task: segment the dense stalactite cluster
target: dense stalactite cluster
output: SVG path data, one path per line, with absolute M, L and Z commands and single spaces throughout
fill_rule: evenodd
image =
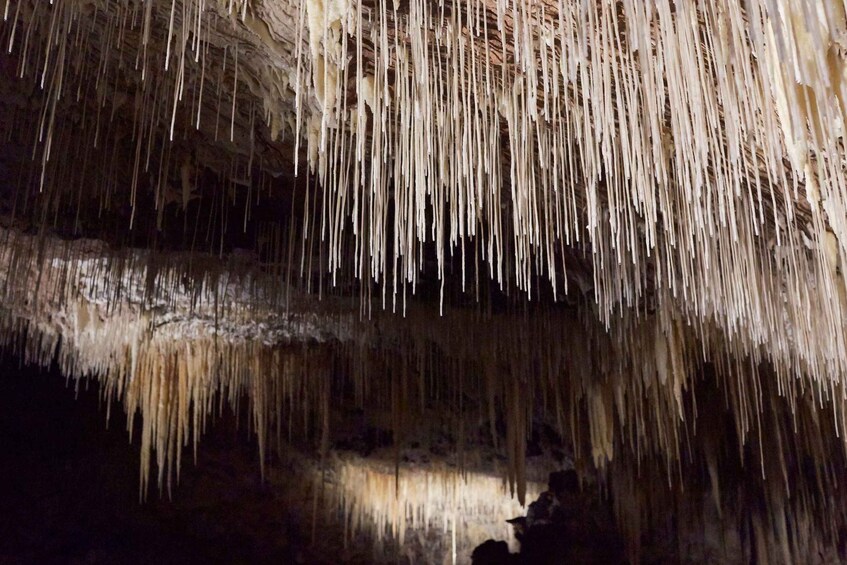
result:
M 482 0 L 427 2 L 187 0 L 159 1 L 6 0 L 0 30 L 0 136 L 2 244 L 0 251 L 3 342 L 32 363 L 58 362 L 66 375 L 98 377 L 106 397 L 142 414 L 142 493 L 154 468 L 161 487 L 179 467 L 182 447 L 200 435 L 208 412 L 246 396 L 264 461 L 271 441 L 305 426 L 326 452 L 331 403 L 341 400 L 386 413 L 395 443 L 413 434 L 416 416 L 437 411 L 455 431 L 460 469 L 485 470 L 471 454 L 481 441 L 505 457 L 505 476 L 521 502 L 525 497 L 527 436 L 540 421 L 571 441 L 579 470 L 598 469 L 636 554 L 640 533 L 669 506 L 686 509 L 696 530 L 700 508 L 713 502 L 745 551 L 785 561 L 833 551 L 847 521 L 838 502 L 844 485 L 847 352 L 847 195 L 844 136 L 847 19 L 841 2 L 693 2 Z M 396 509 L 375 511 L 379 531 L 400 519 Z M 680 494 L 690 484 L 700 484 L 712 499 L 692 500 Z M 730 490 L 760 493 L 763 504 L 746 504 Z
M 691 328 L 672 320 L 674 339 L 664 338 L 656 315 L 616 322 L 610 335 L 594 316 L 539 310 L 490 317 L 452 308 L 442 316 L 414 308 L 404 320 L 386 313 L 367 321 L 331 299 L 316 305 L 295 288 L 295 308 L 285 315 L 284 301 L 257 301 L 268 278 L 231 277 L 216 260 L 208 258 L 195 292 L 186 291 L 185 265 L 162 266 L 142 253 L 113 252 L 86 241 L 45 240 L 41 255 L 30 252 L 40 239 L 6 231 L 2 281 L 5 292 L 3 326 L 6 344 L 29 362 L 48 364 L 56 359 L 65 375 L 99 377 L 106 400 L 122 400 L 128 413 L 141 413 L 142 490 L 152 470 L 161 486 L 169 485 L 180 465 L 183 446 L 197 442 L 208 417 L 227 403 L 237 410 L 244 397 L 264 461 L 269 448 L 304 431 L 319 445 L 327 446 L 331 406 L 346 401 L 380 415 L 399 446 L 421 437 L 420 422 L 440 413 L 459 451 L 454 470 L 497 471 L 478 449 L 506 455 L 501 474 L 524 500 L 526 438 L 534 422 L 549 422 L 572 441 L 578 466 L 608 468 L 620 515 L 634 540 L 651 515 L 669 506 L 655 494 L 697 484 L 699 472 L 709 472 L 708 488 L 721 508 L 731 507 L 735 487 L 747 492 L 763 489 L 765 508 L 752 505 L 759 530 L 775 512 L 785 512 L 786 496 L 793 507 L 785 522 L 820 523 L 818 546 L 838 538 L 833 526 L 843 521 L 839 504 L 820 495 L 820 484 L 837 490 L 844 461 L 842 441 L 832 433 L 833 419 L 844 413 L 842 394 L 820 406 L 816 392 L 787 382 L 786 395 L 779 395 L 777 375 L 728 358 L 712 364 L 726 350 L 718 329 L 701 338 Z M 702 357 L 684 353 L 705 342 L 713 347 Z M 755 478 L 748 484 L 735 484 L 744 465 Z M 808 542 L 798 539 L 791 550 L 804 556 Z M 670 497 L 681 507 L 691 503 L 679 494 Z M 781 548 L 782 538 L 776 534 L 767 547 Z M 374 516 L 395 512 L 377 505 Z M 640 480 L 631 475 L 634 468 L 643 470 Z
M 445 468 L 417 469 L 407 465 L 397 476 L 394 469 L 358 459 L 336 461 L 333 467 L 335 488 L 328 492 L 325 499 L 332 511 L 339 509 L 343 515 L 346 533 L 351 537 L 361 530 L 375 532 L 378 539 L 396 539 L 401 547 L 407 544 L 407 537 L 416 532 L 439 531 L 446 533 L 443 545 L 426 538 L 414 540 L 420 547 L 407 555 L 413 560 L 422 558 L 433 562 L 445 560 L 450 555 L 454 561 L 458 555 L 468 556 L 476 540 L 494 537 L 507 537 L 512 529 L 505 521 L 521 513 L 521 506 L 508 496 L 508 486 L 499 478 L 484 474 L 472 473 L 458 473 L 453 469 Z M 533 483 L 530 488 L 533 493 L 543 490 L 543 483 Z

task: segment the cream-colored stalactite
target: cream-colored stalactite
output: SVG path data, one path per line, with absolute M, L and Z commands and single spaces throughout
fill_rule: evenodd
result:
M 508 487 L 502 478 L 475 472 L 456 473 L 438 465 L 403 465 L 397 473 L 383 464 L 356 458 L 345 458 L 332 461 L 333 477 L 330 494 L 327 498 L 329 511 L 334 513 L 341 507 L 345 516 L 345 522 L 352 525 L 347 534 L 350 538 L 361 531 L 371 533 L 379 540 L 396 539 L 402 546 L 412 532 L 419 531 L 439 532 L 455 537 L 462 563 L 479 540 L 511 538 L 511 526 L 504 521 L 527 512 L 516 500 L 509 496 Z M 421 550 L 427 560 L 449 562 L 450 555 L 430 550 L 425 543 Z M 542 482 L 531 482 L 528 486 L 529 497 L 532 501 L 546 488 Z
M 400 5 L 318 1 L 304 3 L 176 2 L 150 13 L 156 33 L 144 35 L 145 17 L 115 5 L 116 34 L 87 34 L 85 10 L 66 0 L 47 18 L 17 21 L 12 10 L 5 26 L 12 46 L 23 51 L 21 69 L 47 91 L 49 103 L 34 124 L 46 158 L 55 99 L 75 81 L 80 96 L 89 74 L 104 94 L 118 61 L 137 59 L 142 74 L 166 88 L 149 88 L 133 109 L 140 117 L 133 199 L 148 167 L 164 103 L 170 129 L 181 107 L 198 101 L 192 124 L 206 122 L 200 103 L 216 97 L 220 126 L 251 155 L 256 142 L 255 117 L 266 117 L 273 139 L 290 131 L 308 143 L 308 159 L 321 184 L 314 200 L 331 226 L 314 231 L 321 242 L 331 242 L 329 266 L 335 272 L 352 263 L 355 276 L 379 280 L 385 305 L 414 290 L 423 263 L 422 242 L 436 242 L 437 276 L 445 278 L 450 257 L 463 254 L 457 277 L 465 277 L 472 262 L 482 265 L 501 287 L 538 294 L 529 284 L 545 274 L 560 293 L 564 256 L 575 243 L 590 252 L 591 293 L 604 324 L 651 292 L 681 305 L 686 324 L 714 318 L 741 343 L 746 355 L 764 346 L 778 366 L 814 376 L 847 371 L 844 342 L 813 339 L 819 327 L 836 334 L 847 315 L 836 308 L 808 315 L 837 293 L 821 254 L 816 263 L 794 255 L 803 236 L 819 242 L 831 230 L 844 256 L 847 237 L 847 182 L 843 173 L 844 9 L 837 3 L 750 1 L 750 18 L 736 2 L 686 4 L 678 10 L 626 0 L 623 4 L 556 2 L 506 1 L 493 6 L 474 0 L 462 5 L 474 16 L 467 21 L 419 0 Z M 158 172 L 157 204 L 185 203 L 185 192 L 169 189 L 167 170 Z M 94 62 L 71 68 L 58 45 L 71 37 Z M 107 96 L 102 101 L 113 116 L 127 108 Z M 761 292 L 751 301 L 737 290 L 743 282 Z M 343 259 L 342 248 L 353 237 L 356 257 Z M 155 41 L 166 41 L 168 55 L 154 54 Z M 147 38 L 140 48 L 130 44 L 133 31 Z M 775 239 L 774 252 L 762 250 L 761 238 Z M 43 61 L 32 64 L 43 34 Z M 219 58 L 213 77 L 209 59 L 215 49 Z M 499 36 L 499 46 L 483 40 Z
M 373 112 L 375 109 L 375 98 L 376 94 L 375 89 L 375 80 L 372 75 L 368 75 L 363 77 L 363 78 L 359 84 L 359 89 L 358 91 L 360 100 Z
M 348 0 L 306 0 L 305 5 L 309 35 L 309 45 L 311 57 L 313 84 L 316 96 L 324 113 L 331 114 L 336 106 L 339 77 L 345 54 L 341 53 L 341 40 L 350 7 Z
M 803 2 L 776 3 L 777 13 L 770 13 L 766 23 L 766 65 L 787 152 L 795 172 L 805 181 L 806 197 L 813 213 L 817 237 L 821 240 L 826 238 L 824 231 L 830 229 L 835 232 L 838 241 L 844 241 L 847 236 L 847 211 L 843 181 L 840 186 L 828 178 L 822 163 L 824 159 L 835 159 L 838 169 L 843 168 L 834 152 L 838 140 L 843 138 L 847 95 L 847 57 L 845 46 L 847 39 L 847 16 L 842 2 Z M 842 242 L 842 252 L 847 249 Z
M 320 150 L 321 126 L 322 121 L 320 114 L 310 114 L 306 127 L 307 137 L 307 148 L 309 168 L 314 173 L 320 162 Z
M 589 397 L 590 404 L 589 415 L 590 431 L 593 461 L 598 468 L 602 469 L 614 459 L 615 449 L 615 425 L 614 410 L 610 401 L 611 393 L 606 389 L 596 389 Z

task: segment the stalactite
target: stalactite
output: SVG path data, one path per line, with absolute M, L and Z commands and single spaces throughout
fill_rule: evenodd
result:
M 334 512 L 337 507 L 343 509 L 345 524 L 349 524 L 348 535 L 352 536 L 360 531 L 372 533 L 379 539 L 396 539 L 402 545 L 411 532 L 430 529 L 450 532 L 454 545 L 461 545 L 463 555 L 471 550 L 480 531 L 491 537 L 508 537 L 511 527 L 504 521 L 521 513 L 520 504 L 506 496 L 507 486 L 495 477 L 474 473 L 459 475 L 449 469 L 438 468 L 422 469 L 402 468 L 398 480 L 390 469 L 359 459 L 342 459 L 334 462 L 335 479 L 326 502 L 329 511 Z M 535 496 L 544 489 L 543 484 L 535 482 L 529 486 L 531 495 Z M 430 548 L 429 559 L 446 559 L 447 555 L 437 553 L 440 548 Z

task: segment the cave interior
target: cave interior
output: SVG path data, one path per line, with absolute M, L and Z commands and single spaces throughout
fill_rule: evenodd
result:
M 847 286 L 847 149 L 847 17 L 841 1 L 437 0 L 0 0 L 0 326 L 3 468 L 10 473 L 0 495 L 13 509 L 0 520 L 1 562 L 487 562 L 474 549 L 490 539 L 507 541 L 510 562 L 837 563 L 847 559 Z M 527 553 L 540 501 L 580 510 L 561 534 L 571 541 L 533 559 Z M 578 477 L 572 494 L 551 497 L 550 472 Z M 528 528 L 516 540 L 515 516 Z

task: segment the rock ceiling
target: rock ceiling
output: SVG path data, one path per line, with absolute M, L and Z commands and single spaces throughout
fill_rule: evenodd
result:
M 93 0 L 5 0 L 0 28 L 0 174 L 4 342 L 37 363 L 58 359 L 68 375 L 99 377 L 108 395 L 143 413 L 145 462 L 155 455 L 160 484 L 192 432 L 196 438 L 215 394 L 249 397 L 260 438 L 295 408 L 319 418 L 333 392 L 321 383 L 350 377 L 358 404 L 370 399 L 393 413 L 398 438 L 410 423 L 411 405 L 440 406 L 463 422 L 495 423 L 507 421 L 508 476 L 521 492 L 526 434 L 539 416 L 573 439 L 577 459 L 609 472 L 619 491 L 644 497 L 621 469 L 645 465 L 656 484 L 680 482 L 684 459 L 707 471 L 715 501 L 721 501 L 720 480 L 736 463 L 786 480 L 766 483 L 767 514 L 797 527 L 817 523 L 819 544 L 831 543 L 844 512 L 821 493 L 836 487 L 844 465 L 847 357 L 847 223 L 844 130 L 847 23 L 841 1 L 731 2 L 508 0 L 429 1 Z M 735 440 L 703 427 L 696 393 L 717 383 Z M 802 556 L 810 547 L 761 531 L 779 555 Z M 817 480 L 792 486 L 786 477 L 810 456 Z M 633 536 L 650 511 L 634 509 L 622 517 Z M 310 356 L 291 344 L 311 343 Z

